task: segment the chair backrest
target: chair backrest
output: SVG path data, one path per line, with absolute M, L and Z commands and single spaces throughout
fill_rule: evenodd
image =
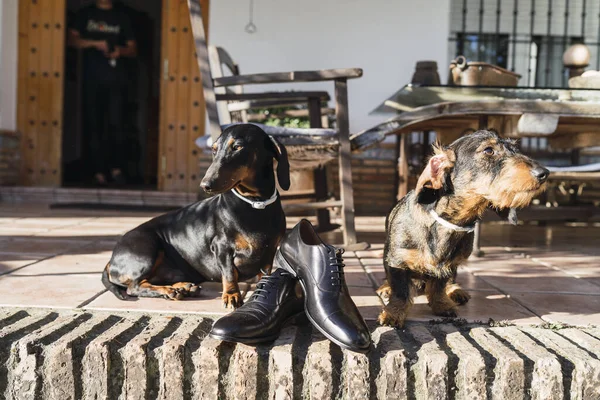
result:
M 239 65 L 234 61 L 230 55 L 224 48 L 216 46 L 209 46 L 209 54 L 210 66 L 213 78 L 216 78 L 225 76 L 224 72 L 223 67 L 226 67 L 229 71 L 230 75 L 240 75 Z
M 209 123 L 209 133 L 214 141 L 221 133 L 221 127 L 213 83 L 213 78 L 211 72 L 208 49 L 202 16 L 202 8 L 199 0 L 187 0 L 188 6 L 190 13 L 190 19 L 197 59 L 202 79 L 204 97 Z
M 224 68 L 227 70 L 227 76 L 236 76 L 240 74 L 239 66 L 232 58 L 228 52 L 224 48 L 215 46 L 209 46 L 208 50 L 209 54 L 210 68 L 213 79 L 226 76 Z M 227 102 L 223 101 L 217 101 L 217 107 L 219 114 L 221 124 L 229 124 L 233 122 L 247 122 L 247 118 L 246 111 L 235 111 L 231 112 L 228 107 Z M 243 85 L 237 85 L 235 86 L 214 88 L 216 95 L 223 94 L 239 94 L 243 93 Z

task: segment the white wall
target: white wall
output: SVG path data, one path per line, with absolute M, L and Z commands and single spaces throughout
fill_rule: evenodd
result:
M 1 0 L 0 3 L 0 129 L 12 130 L 16 130 L 17 76 L 17 57 L 18 23 L 18 0 Z
M 330 0 L 254 0 L 254 22 L 257 27 L 257 33 L 249 34 L 243 30 L 249 19 L 249 0 L 219 0 L 211 2 L 209 43 L 224 47 L 240 65 L 242 73 L 276 72 L 280 71 L 359 67 L 365 71 L 362 78 L 349 81 L 350 131 L 356 132 L 382 121 L 386 116 L 368 116 L 369 112 L 411 79 L 417 60 L 436 60 L 442 81 L 446 81 L 450 0 Z M 333 99 L 333 83 L 308 83 L 299 87 L 304 88 L 329 90 Z M 285 85 L 279 85 L 270 89 L 282 90 L 291 88 Z
M 210 41 L 227 49 L 240 64 L 243 73 L 249 73 L 357 67 L 364 68 L 363 78 L 349 81 L 350 126 L 353 132 L 367 128 L 381 121 L 385 116 L 371 116 L 367 114 L 382 101 L 410 81 L 417 60 L 437 60 L 442 82 L 445 82 L 448 61 L 447 46 L 450 16 L 450 4 L 449 0 L 331 0 L 254 0 L 254 21 L 259 31 L 250 35 L 244 31 L 249 15 L 249 0 L 212 0 L 211 5 Z M 16 123 L 17 43 L 18 33 L 17 20 L 18 0 L 0 0 L 1 19 L 0 36 L 0 129 L 15 129 Z M 333 83 L 311 83 L 293 87 L 329 90 L 333 99 Z M 291 87 L 277 84 L 276 91 Z

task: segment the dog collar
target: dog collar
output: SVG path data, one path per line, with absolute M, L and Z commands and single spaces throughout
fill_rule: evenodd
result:
M 255 209 L 264 209 L 268 206 L 276 201 L 278 193 L 277 188 L 275 188 L 273 195 L 268 199 L 264 201 L 253 201 L 246 198 L 239 193 L 238 193 L 236 189 L 234 189 L 236 188 L 232 189 L 233 194 L 239 198 L 240 199 L 249 204 Z
M 462 227 L 454 224 L 440 217 L 435 211 L 436 210 L 430 210 L 430 214 L 435 220 L 437 222 L 443 226 L 449 229 L 456 231 L 465 232 L 469 232 L 467 233 L 473 232 L 475 228 L 475 224 L 470 225 Z

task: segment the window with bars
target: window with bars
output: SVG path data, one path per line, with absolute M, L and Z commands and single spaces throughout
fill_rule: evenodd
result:
M 566 87 L 568 83 L 568 74 L 562 63 L 562 55 L 569 46 L 576 43 L 583 43 L 589 48 L 591 55 L 589 69 L 600 70 L 600 0 L 451 0 L 451 13 L 448 54 L 448 61 L 462 54 L 470 61 L 481 61 L 491 63 L 513 71 L 521 75 L 519 86 L 538 87 Z M 549 147 L 547 138 L 524 138 L 519 142 L 523 151 L 537 158 L 543 163 L 563 165 L 600 161 L 600 149 L 587 149 L 582 153 L 565 150 L 554 150 Z
M 457 49 L 456 56 L 461 55 L 465 56 L 469 60 L 474 60 L 486 62 L 507 68 L 509 35 L 503 34 L 499 35 L 489 34 L 467 33 L 457 33 Z
M 531 55 L 529 68 L 532 72 L 531 81 L 537 87 L 562 87 L 567 78 L 567 71 L 565 71 L 562 61 L 563 48 L 565 47 L 563 43 L 564 37 L 558 36 L 538 36 L 533 36 L 530 46 L 532 46 L 530 53 Z M 570 37 L 566 39 L 569 46 L 573 44 L 583 42 L 581 37 Z
M 466 56 L 469 61 L 485 61 L 508 69 L 522 75 L 519 86 L 542 87 L 567 87 L 567 75 L 562 64 L 562 53 L 573 43 L 584 43 L 590 49 L 591 55 L 590 69 L 600 69 L 600 1 L 595 0 L 451 0 L 451 20 L 449 40 L 449 60 L 461 54 Z

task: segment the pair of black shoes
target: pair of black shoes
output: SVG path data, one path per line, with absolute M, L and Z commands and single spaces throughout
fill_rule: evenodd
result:
M 301 220 L 283 241 L 275 256 L 274 264 L 275 270 L 271 275 L 265 276 L 260 280 L 251 298 L 240 308 L 215 322 L 210 335 L 221 340 L 251 344 L 271 341 L 277 338 L 281 329 L 288 321 L 305 314 L 313 325 L 329 339 L 341 347 L 358 352 L 367 352 L 372 344 L 367 326 L 350 296 L 344 279 L 342 251 L 324 243 L 319 237 L 308 220 Z M 303 293 L 299 294 L 295 289 L 299 280 Z

